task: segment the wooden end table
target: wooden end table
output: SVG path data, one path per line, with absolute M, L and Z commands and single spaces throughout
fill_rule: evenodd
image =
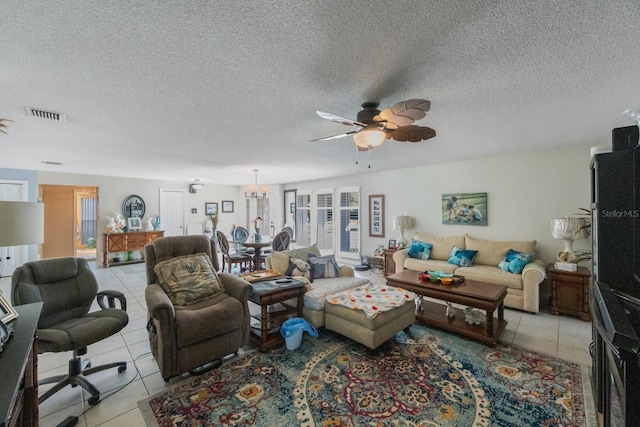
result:
M 390 275 L 395 274 L 395 262 L 393 256 L 398 249 L 383 249 L 384 255 L 384 272 L 383 276 L 386 277 Z
M 386 278 L 388 285 L 402 288 L 420 295 L 444 301 L 473 307 L 486 311 L 486 320 L 479 325 L 466 323 L 463 310 L 455 308 L 455 317 L 446 317 L 445 312 L 445 305 L 434 302 L 423 300 L 420 307 L 416 311 L 416 319 L 426 324 L 460 334 L 480 341 L 490 345 L 495 345 L 508 322 L 504 318 L 504 300 L 507 294 L 507 286 L 471 280 L 467 280 L 461 285 L 444 285 L 427 281 L 421 281 L 418 276 L 421 272 L 410 270 L 404 270 Z M 497 310 L 497 319 L 493 316 Z
M 591 321 L 591 316 L 589 306 L 589 286 L 591 274 L 587 268 L 579 266 L 575 272 L 556 269 L 554 264 L 549 264 L 548 269 L 548 273 L 552 288 L 549 312 L 555 315 L 562 313 L 578 316 L 584 321 Z
M 252 283 L 253 290 L 248 300 L 260 307 L 260 313 L 251 313 L 251 317 L 259 322 L 260 328 L 250 327 L 251 335 L 257 339 L 260 352 L 264 352 L 285 341 L 280 332 L 280 327 L 289 317 L 302 317 L 303 305 L 303 296 L 306 291 L 305 283 L 288 277 Z M 295 308 L 281 303 L 294 298 L 298 300 Z

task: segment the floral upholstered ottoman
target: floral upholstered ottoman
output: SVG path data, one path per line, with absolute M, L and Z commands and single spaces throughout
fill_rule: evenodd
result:
M 400 288 L 373 283 L 369 283 L 355 288 L 327 296 L 325 308 L 325 328 L 336 332 L 370 348 L 375 349 L 402 330 L 408 328 L 415 320 L 415 294 Z

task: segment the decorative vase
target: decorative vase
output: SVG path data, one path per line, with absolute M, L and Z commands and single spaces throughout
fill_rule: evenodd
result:
M 256 233 L 254 237 L 254 241 L 257 243 L 261 242 L 261 239 L 260 230 L 261 229 L 257 228 L 255 229 Z
M 155 215 L 155 221 L 153 225 L 153 229 L 156 230 L 160 230 L 161 222 L 160 224 L 160 219 L 159 215 Z

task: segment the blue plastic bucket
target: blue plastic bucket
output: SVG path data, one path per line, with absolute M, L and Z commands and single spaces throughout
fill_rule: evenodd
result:
M 282 324 L 280 331 L 281 335 L 285 338 L 285 343 L 287 350 L 294 350 L 300 347 L 304 331 L 307 331 L 312 337 L 317 337 L 318 333 L 315 327 L 311 325 L 305 320 L 302 318 L 297 317 L 289 319 Z

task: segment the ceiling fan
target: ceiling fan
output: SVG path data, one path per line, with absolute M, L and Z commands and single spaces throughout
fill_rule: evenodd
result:
M 411 99 L 399 102 L 383 110 L 378 110 L 379 102 L 366 102 L 361 105 L 362 109 L 358 112 L 356 121 L 323 111 L 315 111 L 321 118 L 346 125 L 355 127 L 355 130 L 337 135 L 316 139 L 310 142 L 329 140 L 352 135 L 358 151 L 368 151 L 380 145 L 386 138 L 401 142 L 419 142 L 433 137 L 437 134 L 433 128 L 413 125 L 414 121 L 422 119 L 430 108 L 430 101 L 422 99 Z

